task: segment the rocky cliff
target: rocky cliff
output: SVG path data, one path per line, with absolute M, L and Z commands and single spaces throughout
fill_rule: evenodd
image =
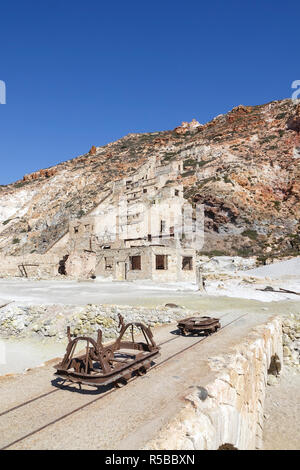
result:
M 152 155 L 159 156 L 163 164 L 175 159 L 183 159 L 184 169 L 178 180 L 184 185 L 186 198 L 193 203 L 201 202 L 205 205 L 205 223 L 206 237 L 204 252 L 247 256 L 255 254 L 261 257 L 296 255 L 299 251 L 299 223 L 300 205 L 299 201 L 300 115 L 300 105 L 290 100 L 283 100 L 257 106 L 239 106 L 203 125 L 194 120 L 190 123 L 184 123 L 173 130 L 143 134 L 131 134 L 115 142 L 102 147 L 93 146 L 88 153 L 48 169 L 24 176 L 23 180 L 0 188 L 0 253 L 18 255 L 25 253 L 45 253 L 68 229 L 69 220 L 86 214 L 99 203 L 110 188 L 111 182 L 130 175 Z

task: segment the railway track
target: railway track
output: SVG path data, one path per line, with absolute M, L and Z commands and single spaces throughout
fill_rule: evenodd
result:
M 38 400 L 46 397 L 53 394 L 61 391 L 65 389 L 64 388 L 61 384 L 60 388 L 54 389 L 39 395 L 38 396 L 24 402 L 0 413 L 0 418 L 5 415 L 20 408 L 25 406 Z M 176 340 L 180 338 L 180 335 L 177 336 L 169 339 L 158 344 L 159 347 Z M 222 318 L 229 314 L 230 313 L 227 313 L 221 316 L 219 317 Z M 154 366 L 150 368 L 152 369 L 156 366 Z M 205 339 L 207 338 L 201 338 L 203 339 L 201 340 Z
M 117 392 L 117 389 L 111 387 L 111 389 L 103 393 L 95 398 L 47 423 L 3 446 L 0 450 L 5 450 L 22 441 L 63 420 L 97 402 L 111 394 Z M 11 414 L 15 411 L 53 394 L 61 392 L 68 388 L 63 386 L 62 387 L 45 393 L 13 407 L 0 413 L 0 417 Z M 174 353 L 152 366 L 149 372 L 160 367 L 167 362 L 189 350 L 196 346 L 200 343 L 208 339 L 211 336 L 205 336 Z M 214 335 L 218 335 L 221 331 L 245 317 L 249 314 L 244 314 L 229 322 L 218 330 Z M 182 337 L 178 335 L 174 338 L 171 338 L 159 344 L 160 347 L 166 344 L 174 341 Z M 137 377 L 133 377 L 127 385 L 136 380 Z M 225 317 L 228 313 L 222 316 L 221 318 Z

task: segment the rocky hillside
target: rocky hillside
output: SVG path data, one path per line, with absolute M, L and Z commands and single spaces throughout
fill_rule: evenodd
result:
M 238 106 L 225 115 L 220 115 L 205 125 L 201 125 L 194 120 L 190 123 L 185 123 L 171 131 L 142 134 L 131 134 L 115 142 L 102 147 L 92 147 L 88 153 L 51 168 L 34 173 L 13 184 L 0 187 L 0 254 L 44 253 L 66 232 L 70 218 L 82 217 L 100 202 L 110 187 L 111 182 L 134 173 L 136 169 L 152 155 L 160 156 L 165 163 L 178 158 L 184 161 L 184 170 L 179 179 L 185 187 L 185 197 L 194 203 L 199 202 L 205 204 L 206 230 L 205 253 L 249 256 L 255 254 L 264 257 L 295 255 L 299 253 L 299 225 L 300 205 L 299 201 L 300 117 L 300 106 L 290 100 L 285 100 L 257 106 Z

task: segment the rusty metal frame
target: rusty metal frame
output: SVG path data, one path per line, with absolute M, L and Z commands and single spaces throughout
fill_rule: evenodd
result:
M 141 323 L 133 323 L 125 324 L 123 317 L 119 314 L 119 327 L 121 327 L 119 336 L 115 342 L 107 346 L 103 346 L 102 341 L 102 332 L 100 328 L 98 331 L 97 341 L 90 337 L 82 336 L 71 339 L 70 328 L 68 326 L 67 332 L 69 343 L 68 343 L 65 355 L 61 362 L 54 366 L 56 370 L 55 375 L 75 383 L 91 385 L 106 385 L 112 383 L 116 386 L 122 386 L 135 374 L 144 375 L 151 366 L 153 358 L 159 356 L 159 348 L 154 341 L 150 328 Z M 75 356 L 76 345 L 81 341 L 86 342 L 86 350 L 85 354 L 79 356 Z M 136 342 L 134 338 L 134 328 L 140 329 L 146 342 Z M 129 328 L 131 331 L 131 341 L 123 340 L 123 336 Z

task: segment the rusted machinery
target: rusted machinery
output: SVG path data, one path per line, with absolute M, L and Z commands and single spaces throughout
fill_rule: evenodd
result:
M 107 346 L 103 346 L 102 341 L 102 332 L 99 328 L 97 341 L 90 337 L 81 336 L 71 339 L 70 330 L 69 326 L 67 332 L 69 341 L 64 358 L 60 363 L 54 366 L 56 370 L 55 375 L 75 383 L 91 385 L 106 385 L 112 383 L 117 387 L 124 386 L 133 375 L 144 375 L 150 367 L 154 358 L 159 356 L 159 348 L 154 341 L 150 328 L 141 323 L 133 323 L 125 324 L 122 316 L 119 314 L 119 327 L 121 327 L 119 336 L 115 342 Z M 136 342 L 134 338 L 134 329 L 137 328 L 143 335 L 145 342 Z M 86 343 L 85 354 L 75 356 L 76 349 L 81 342 Z M 121 340 L 128 329 L 131 334 L 131 341 Z
M 207 335 L 211 334 L 217 331 L 221 327 L 219 319 L 205 316 L 200 317 L 191 317 L 184 319 L 180 320 L 177 325 L 182 335 L 186 335 L 189 333 L 196 334 L 203 333 Z

